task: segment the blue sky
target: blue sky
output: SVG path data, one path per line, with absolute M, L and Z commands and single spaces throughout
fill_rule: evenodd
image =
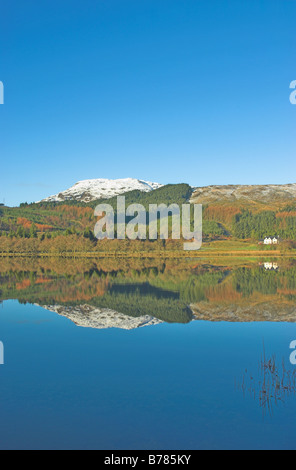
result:
M 61 0 L 6 0 L 1 3 L 0 28 L 0 79 L 5 84 L 5 104 L 0 106 L 0 199 L 11 205 L 37 200 L 65 189 L 81 179 L 131 177 L 166 183 L 186 182 L 192 185 L 278 183 L 296 182 L 294 174 L 296 149 L 295 138 L 296 108 L 289 103 L 289 83 L 296 78 L 295 54 L 296 38 L 295 26 L 296 0 Z

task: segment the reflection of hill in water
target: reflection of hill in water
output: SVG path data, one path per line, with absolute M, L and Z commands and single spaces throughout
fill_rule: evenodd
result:
M 258 302 L 258 303 L 250 301 L 247 305 L 233 304 L 227 304 L 227 305 L 203 302 L 191 305 L 195 320 L 222 322 L 222 321 L 229 322 L 296 322 L 296 307 L 292 305 L 288 304 L 269 302 Z
M 113 267 L 101 269 L 95 263 L 86 271 L 69 270 L 64 274 L 58 274 L 52 269 L 46 269 L 37 265 L 34 271 L 3 270 L 0 274 L 0 291 L 1 299 L 17 299 L 23 303 L 35 303 L 61 314 L 84 326 L 88 324 L 98 328 L 108 325 L 108 316 L 112 324 L 128 328 L 151 324 L 159 321 L 170 322 L 187 323 L 194 319 L 217 321 L 296 321 L 295 305 L 296 293 L 296 269 L 293 263 L 277 271 L 267 271 L 259 267 L 235 267 L 204 265 L 199 265 L 181 262 L 176 264 L 157 264 L 157 261 L 151 261 L 151 265 L 141 268 L 131 264 L 119 269 Z
M 158 319 L 167 322 L 189 323 L 192 319 L 192 312 L 184 301 L 180 299 L 180 293 L 163 290 L 145 283 L 146 284 L 135 284 L 113 285 L 108 292 L 101 297 L 92 300 L 91 305 L 105 308 L 114 309 L 131 317 L 148 316 L 152 315 Z
M 202 300 L 191 304 L 195 319 L 201 320 L 212 321 L 251 322 L 255 321 L 284 322 L 296 322 L 296 272 L 294 268 L 280 272 L 274 271 L 266 271 L 261 268 L 250 269 L 244 268 L 238 268 L 224 282 L 217 285 L 208 287 L 205 291 L 206 301 Z

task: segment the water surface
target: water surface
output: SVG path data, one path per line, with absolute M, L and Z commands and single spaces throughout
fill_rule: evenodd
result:
M 0 367 L 0 448 L 51 449 L 212 449 L 294 449 L 296 397 L 292 391 L 282 395 L 280 400 L 263 403 L 259 394 L 262 375 L 259 365 L 264 345 L 266 358 L 273 356 L 280 365 L 283 359 L 290 374 L 295 371 L 289 361 L 289 345 L 296 337 L 296 271 L 294 261 L 272 267 L 256 263 L 219 264 L 151 261 L 144 266 L 129 262 L 116 266 L 109 262 L 63 263 L 39 261 L 16 266 L 12 262 L 0 265 L 0 290 L 2 302 L 0 309 L 0 338 L 5 348 L 5 364 Z M 255 396 L 249 385 L 250 376 L 256 385 Z

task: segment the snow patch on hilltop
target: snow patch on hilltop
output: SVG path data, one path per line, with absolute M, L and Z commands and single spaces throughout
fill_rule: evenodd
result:
M 85 202 L 89 202 L 100 199 L 108 199 L 125 193 L 130 191 L 137 190 L 144 192 L 149 192 L 154 190 L 163 186 L 162 184 L 130 178 L 124 179 L 98 179 L 86 180 L 78 182 L 68 189 L 56 195 L 54 195 L 42 200 L 41 202 L 61 202 L 69 200 L 75 200 Z

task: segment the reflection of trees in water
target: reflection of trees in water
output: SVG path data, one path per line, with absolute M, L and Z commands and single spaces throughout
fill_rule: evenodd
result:
M 182 300 L 172 296 L 162 296 L 160 290 L 157 295 L 147 294 L 141 294 L 139 290 L 131 291 L 131 289 L 128 293 L 115 291 L 106 293 L 103 297 L 94 299 L 89 302 L 90 305 L 102 308 L 109 308 L 132 317 L 138 317 L 148 315 L 169 323 L 187 323 L 191 321 L 193 317 L 192 312 Z
M 263 411 L 264 416 L 268 413 L 271 417 L 275 407 L 280 403 L 284 403 L 288 397 L 296 394 L 296 369 L 287 368 L 283 359 L 281 363 L 278 362 L 275 355 L 268 357 L 265 352 L 265 347 L 259 365 L 259 373 L 257 377 L 245 370 L 242 380 L 238 387 L 243 391 L 244 395 L 247 393 L 256 400 Z
M 295 292 L 294 299 L 296 295 L 296 269 L 295 267 L 282 271 L 267 271 L 259 267 L 254 269 L 242 267 L 235 270 L 233 276 L 233 285 L 236 291 L 242 293 L 245 298 L 256 292 L 266 295 L 275 295 L 279 289 L 286 289 L 289 293 L 289 295 L 293 297 L 293 289 Z
M 132 265 L 127 273 L 122 269 L 111 269 L 107 272 L 95 266 L 85 271 L 78 273 L 59 275 L 52 271 L 46 270 L 29 272 L 25 271 L 5 273 L 1 277 L 0 282 L 5 288 L 4 298 L 14 298 L 23 303 L 37 303 L 41 305 L 52 305 L 57 304 L 69 306 L 74 306 L 83 303 L 103 308 L 109 308 L 131 316 L 150 315 L 164 321 L 186 323 L 192 320 L 193 316 L 188 304 L 205 298 L 205 289 L 211 286 L 219 284 L 229 274 L 227 270 L 209 266 L 196 268 L 168 267 L 164 264 L 158 264 L 158 266 L 144 266 L 142 270 Z
M 176 276 L 167 276 L 163 273 L 149 272 L 149 276 L 143 281 L 143 273 L 134 273 L 136 282 L 121 276 L 114 276 L 107 293 L 99 299 L 92 299 L 91 304 L 101 307 L 112 308 L 128 315 L 132 316 L 151 315 L 163 321 L 172 322 L 186 323 L 192 320 L 193 316 L 191 311 L 188 306 L 190 303 L 205 299 L 205 288 L 217 284 L 223 280 L 227 274 L 225 271 L 220 271 L 216 269 L 210 269 L 201 273 L 195 274 L 189 271 L 184 279 L 180 279 Z
M 240 268 L 235 271 L 233 280 L 235 288 L 237 292 L 241 292 L 244 296 L 248 296 L 252 295 L 255 291 L 267 295 L 272 294 L 276 294 L 278 285 L 278 273 L 275 271 L 266 271 L 260 268 L 252 269 L 244 268 Z
M 21 302 L 38 303 L 42 305 L 49 305 L 58 304 L 71 306 L 87 303 L 98 306 L 113 308 L 134 316 L 143 314 L 156 316 L 167 321 L 190 321 L 192 314 L 188 308 L 190 304 L 201 302 L 220 304 L 229 303 L 236 304 L 248 298 L 254 293 L 258 292 L 263 295 L 278 295 L 285 299 L 294 301 L 296 291 L 296 270 L 295 265 L 285 271 L 266 271 L 260 268 L 230 268 L 202 264 L 193 266 L 182 261 L 177 264 L 164 263 L 156 260 L 148 265 L 143 264 L 142 269 L 138 262 L 119 266 L 110 261 L 109 265 L 92 263 L 86 270 L 82 265 L 80 271 L 73 266 L 73 271 L 69 265 L 64 273 L 57 272 L 44 266 L 37 266 L 30 271 L 8 271 L 0 273 L 1 299 L 17 299 Z

